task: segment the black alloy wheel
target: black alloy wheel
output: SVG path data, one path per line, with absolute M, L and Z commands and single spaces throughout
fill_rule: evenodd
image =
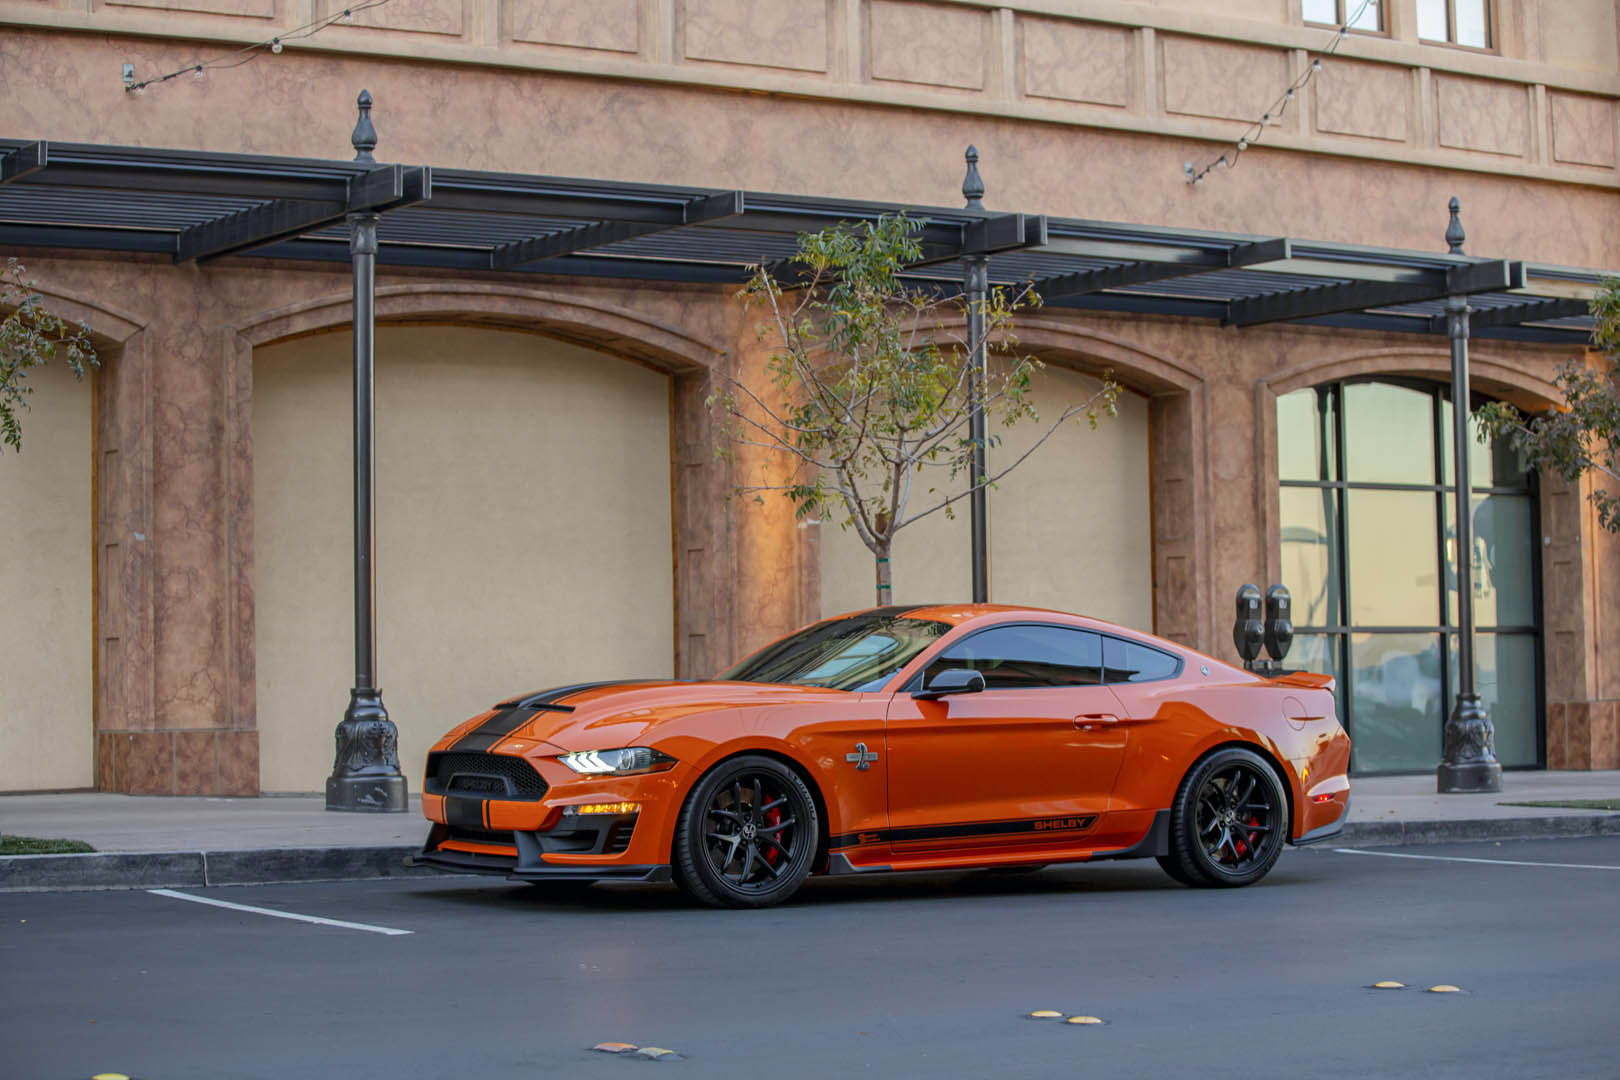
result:
M 1192 886 L 1233 887 L 1249 885 L 1265 877 L 1280 855 L 1289 828 L 1287 799 L 1273 768 L 1258 753 L 1239 747 L 1228 747 L 1206 757 L 1184 778 L 1173 808 L 1169 856 L 1159 856 L 1160 865 L 1175 879 Z
M 692 897 L 713 907 L 767 907 L 784 901 L 796 892 L 810 872 L 818 841 L 819 823 L 814 799 L 803 780 L 790 768 L 773 758 L 750 754 L 721 763 L 701 779 L 688 796 L 678 821 L 673 859 L 676 883 Z

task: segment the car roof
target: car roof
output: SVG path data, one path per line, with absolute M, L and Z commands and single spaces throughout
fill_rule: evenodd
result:
M 1068 612 L 1029 606 L 986 603 L 956 603 L 952 604 L 900 605 L 847 612 L 835 617 L 839 618 L 875 614 L 942 622 L 955 626 L 981 620 L 987 624 L 1025 618 L 1039 620 L 1056 620 L 1101 631 L 1132 637 L 1159 640 L 1152 634 L 1103 620 Z

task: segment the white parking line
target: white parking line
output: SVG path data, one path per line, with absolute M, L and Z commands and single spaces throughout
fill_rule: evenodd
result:
M 307 915 L 235 903 L 193 895 L 169 889 L 149 889 L 150 894 L 188 901 L 233 910 L 320 925 L 375 933 L 392 936 L 413 934 L 413 931 L 384 927 Z
M 1388 852 L 1360 849 L 1333 849 L 1337 853 L 1433 861 L 1531 867 L 1620 871 L 1620 865 L 1579 864 L 1493 859 L 1424 855 Z

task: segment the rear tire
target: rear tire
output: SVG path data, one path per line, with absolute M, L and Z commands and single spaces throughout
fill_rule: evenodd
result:
M 1184 778 L 1173 805 L 1169 855 L 1158 858 L 1161 866 L 1176 880 L 1197 887 L 1242 887 L 1261 880 L 1277 861 L 1288 834 L 1287 798 L 1274 769 L 1257 752 L 1241 747 L 1227 747 L 1204 758 Z
M 818 846 L 819 824 L 814 797 L 798 774 L 775 758 L 747 754 L 721 763 L 700 779 L 689 794 L 678 819 L 672 860 L 675 879 L 682 891 L 702 903 L 716 907 L 757 908 L 779 904 L 797 892 L 812 868 Z

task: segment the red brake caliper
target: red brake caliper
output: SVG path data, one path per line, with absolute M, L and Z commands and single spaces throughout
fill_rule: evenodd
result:
M 772 832 L 768 853 L 764 856 L 767 862 L 773 865 L 781 858 L 781 848 L 777 846 L 779 834 Z M 774 807 L 765 814 L 765 820 L 768 826 L 773 828 L 781 822 L 783 816 L 780 807 Z
M 1234 837 L 1234 846 L 1238 857 L 1241 858 L 1249 849 L 1248 845 L 1252 842 L 1252 834 L 1246 830 L 1241 834 Z M 1257 817 L 1251 815 L 1251 819 L 1247 822 L 1247 826 L 1256 826 L 1260 824 Z

